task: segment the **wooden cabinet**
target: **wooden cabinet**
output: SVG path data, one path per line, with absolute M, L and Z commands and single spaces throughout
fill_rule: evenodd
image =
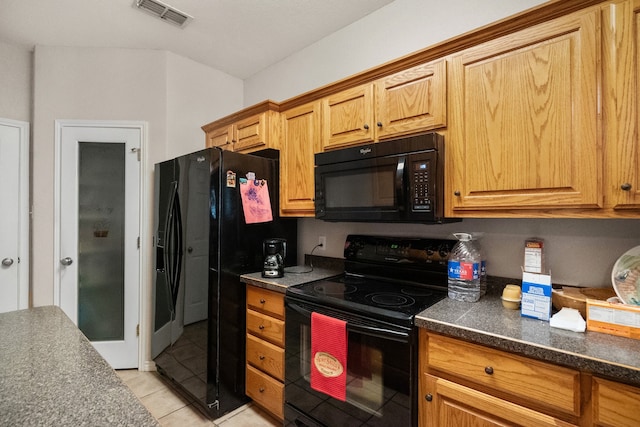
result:
M 445 58 L 407 69 L 392 75 L 379 79 L 375 82 L 377 138 L 381 140 L 389 138 L 447 126 L 447 64 Z
M 206 135 L 206 147 L 215 147 L 242 153 L 247 153 L 268 148 L 280 149 L 280 124 L 277 104 L 270 101 L 265 102 L 222 119 L 208 124 L 202 127 Z
M 249 285 L 247 285 L 246 352 L 246 394 L 250 397 L 259 405 L 280 419 L 284 419 L 284 380 L 285 358 L 284 342 L 285 338 L 284 307 L 284 295 L 279 293 Z
M 375 134 L 373 84 L 365 84 L 325 97 L 322 101 L 323 121 L 323 150 L 339 148 L 374 141 Z
M 638 103 L 640 96 L 640 73 L 637 68 L 640 58 L 640 2 L 636 0 L 613 1 L 603 7 L 603 55 L 604 59 L 603 82 L 603 113 L 605 120 L 605 206 L 612 208 L 620 215 L 630 208 L 640 209 L 640 144 L 639 140 L 640 110 Z
M 322 100 L 323 120 L 323 150 L 333 149 L 391 138 L 445 126 L 447 106 L 446 91 L 446 60 L 440 60 L 410 68 L 383 78 L 327 96 Z
M 424 374 L 422 380 L 426 391 L 425 398 L 425 404 L 424 417 L 421 416 L 420 425 L 425 426 L 454 427 L 465 426 L 470 427 L 479 426 L 529 426 L 533 427 L 548 426 L 569 426 L 574 425 L 550 416 L 473 389 L 429 374 Z
M 321 101 L 316 101 L 281 112 L 282 134 L 280 164 L 280 208 L 281 216 L 315 216 L 314 196 L 315 192 L 314 181 L 314 154 L 321 151 Z
M 640 388 L 630 386 L 599 378 L 593 378 L 593 418 L 595 426 L 620 427 L 630 427 L 640 425 Z
M 547 211 L 570 208 L 593 209 L 603 207 L 602 174 L 602 138 L 599 129 L 599 65 L 601 61 L 601 19 L 599 7 L 592 7 L 487 42 L 465 50 L 451 58 L 449 127 L 447 142 L 447 211 L 448 215 L 473 216 L 502 216 L 495 211 L 538 209 Z
M 419 426 L 426 426 L 534 426 L 582 426 L 623 427 L 640 425 L 640 388 L 597 377 L 590 373 L 560 366 L 429 332 L 421 328 L 419 340 Z
M 420 367 L 421 377 L 419 381 L 420 394 L 419 413 L 421 425 L 453 426 L 458 425 L 480 426 L 489 425 L 578 425 L 582 422 L 583 398 L 581 391 L 582 378 L 579 371 L 566 368 L 428 332 L 420 330 Z

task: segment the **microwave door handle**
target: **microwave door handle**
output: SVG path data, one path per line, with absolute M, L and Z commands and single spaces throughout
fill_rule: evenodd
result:
M 404 196 L 405 198 L 404 185 L 405 171 L 406 157 L 401 155 L 398 159 L 396 168 L 395 181 L 395 190 L 397 202 L 398 210 L 402 212 L 405 208 L 405 203 Z

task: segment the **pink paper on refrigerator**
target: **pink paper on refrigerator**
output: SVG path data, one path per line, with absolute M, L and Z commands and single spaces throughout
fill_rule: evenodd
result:
M 240 183 L 241 198 L 245 220 L 246 224 L 269 222 L 273 220 L 272 212 L 268 188 L 267 180 L 241 180 Z

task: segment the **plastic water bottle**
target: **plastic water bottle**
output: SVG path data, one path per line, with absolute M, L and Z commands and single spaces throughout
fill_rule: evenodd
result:
M 486 261 L 486 254 L 482 247 L 480 243 L 480 239 L 484 233 L 472 233 L 472 244 L 474 244 L 477 251 L 479 252 L 480 256 L 480 295 L 481 297 L 486 294 L 487 286 Z
M 479 300 L 480 296 L 480 281 L 481 259 L 480 254 L 472 241 L 472 235 L 467 233 L 454 233 L 454 236 L 459 240 L 454 246 L 449 256 L 448 265 L 448 297 L 455 300 L 467 302 L 475 302 Z

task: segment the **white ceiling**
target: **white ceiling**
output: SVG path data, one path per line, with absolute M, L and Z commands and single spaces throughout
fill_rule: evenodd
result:
M 242 79 L 246 78 L 382 7 L 395 0 L 160 0 L 170 6 L 195 18 L 183 28 L 163 21 L 133 7 L 136 0 L 0 0 L 0 41 L 29 46 L 40 45 L 80 47 L 102 47 L 135 48 L 167 50 L 207 65 Z

